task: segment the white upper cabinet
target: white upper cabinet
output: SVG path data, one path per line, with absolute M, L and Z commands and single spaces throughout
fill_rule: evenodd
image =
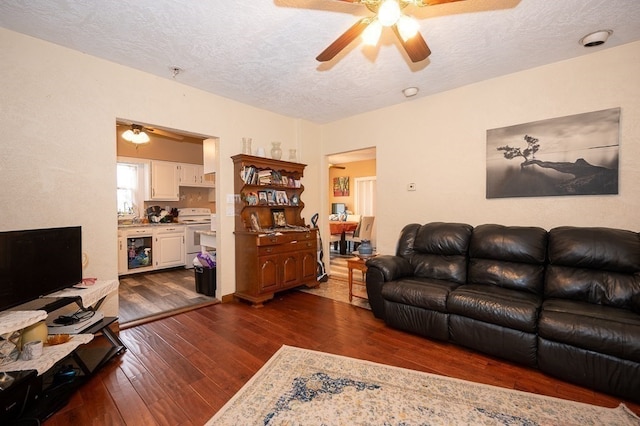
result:
M 179 166 L 177 163 L 162 161 L 158 161 L 152 160 L 150 164 L 147 175 L 147 182 L 148 180 L 146 199 L 148 201 L 179 201 Z
M 180 186 L 199 187 L 204 187 L 213 188 L 215 184 L 213 177 L 213 174 L 209 174 L 205 175 L 203 165 L 193 164 L 181 163 L 179 164 L 180 176 Z

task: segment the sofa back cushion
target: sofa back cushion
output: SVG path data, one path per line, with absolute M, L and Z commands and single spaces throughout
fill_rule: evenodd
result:
M 468 284 L 494 285 L 499 287 L 529 292 L 535 294 L 542 294 L 546 256 L 547 238 L 547 231 L 538 227 L 507 226 L 492 224 L 475 226 L 472 234 L 469 252 Z
M 549 233 L 549 245 L 548 250 L 549 264 L 546 275 L 545 297 L 578 300 L 592 303 L 637 310 L 636 302 L 640 296 L 640 234 L 631 231 L 609 228 L 565 227 L 553 228 Z
M 414 269 L 414 276 L 419 277 L 446 280 L 462 284 L 465 283 L 467 272 L 467 254 L 473 226 L 467 224 L 435 222 L 423 225 L 412 224 L 405 227 L 402 231 L 396 254 L 407 259 Z

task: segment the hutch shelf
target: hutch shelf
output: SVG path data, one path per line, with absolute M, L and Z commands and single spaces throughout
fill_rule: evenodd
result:
M 251 302 L 255 307 L 260 307 L 264 302 L 273 298 L 275 293 L 302 285 L 313 287 L 317 286 L 317 231 L 306 226 L 301 216 L 301 212 L 304 206 L 301 196 L 304 190 L 301 180 L 306 165 L 302 164 L 247 155 L 241 154 L 232 157 L 234 164 L 234 188 L 236 196 L 235 234 L 236 274 L 236 290 L 235 297 Z

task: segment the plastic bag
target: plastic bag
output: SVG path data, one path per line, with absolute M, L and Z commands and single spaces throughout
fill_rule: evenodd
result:
M 201 265 L 206 268 L 211 269 L 216 267 L 216 261 L 215 257 L 208 252 L 197 253 L 197 258 Z

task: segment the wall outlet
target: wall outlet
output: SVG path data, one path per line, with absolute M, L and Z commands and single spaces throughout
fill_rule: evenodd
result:
M 416 191 L 416 184 L 414 183 L 409 183 L 407 186 L 407 191 Z

